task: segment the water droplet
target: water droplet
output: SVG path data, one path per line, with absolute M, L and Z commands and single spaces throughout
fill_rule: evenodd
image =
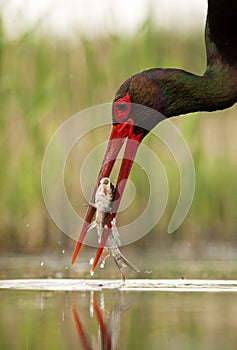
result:
M 62 251 L 62 254 L 66 253 L 65 252 L 64 248 Z
M 61 241 L 60 240 L 57 242 L 59 246 L 60 244 L 61 246 Z
M 27 224 L 26 227 L 29 228 L 30 226 L 30 224 Z
M 90 275 L 93 276 L 94 275 L 94 271 L 90 271 Z
M 69 267 L 67 266 L 65 266 L 65 270 L 68 270 Z
M 39 264 L 42 266 L 44 266 L 44 262 L 43 261 Z
M 92 265 L 93 265 L 94 260 L 93 256 L 91 259 L 90 257 L 89 264 Z

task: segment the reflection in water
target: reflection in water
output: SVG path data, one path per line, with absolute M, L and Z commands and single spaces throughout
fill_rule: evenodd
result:
M 72 304 L 72 310 L 74 321 L 76 326 L 80 341 L 83 350 L 90 350 L 94 349 L 111 350 L 115 349 L 118 340 L 120 329 L 120 320 L 121 316 L 129 307 L 127 303 L 122 299 L 124 298 L 123 294 L 119 293 L 113 307 L 112 311 L 107 310 L 105 306 L 105 300 L 103 292 L 100 297 L 100 306 L 99 306 L 94 292 L 91 292 L 90 304 L 89 309 L 91 318 L 95 317 L 97 322 L 98 328 L 98 334 L 97 339 L 93 342 L 93 346 L 90 345 L 89 338 L 85 328 L 87 328 L 83 326 L 78 313 L 74 304 Z M 91 335 L 90 338 L 94 338 Z
M 237 320 L 236 292 L 162 292 L 152 291 L 142 292 L 113 290 L 96 291 L 94 295 L 88 292 L 0 290 L 0 350 L 67 350 L 82 349 L 103 350 L 107 349 L 120 350 L 128 349 L 145 350 L 159 349 L 164 350 L 235 350 L 237 342 L 236 324 Z
M 72 304 L 72 310 L 73 316 L 77 330 L 80 340 L 81 344 L 83 349 L 87 350 L 91 350 L 92 349 L 89 344 L 88 337 L 87 337 L 82 325 L 81 321 L 80 320 L 76 310 L 74 304 Z

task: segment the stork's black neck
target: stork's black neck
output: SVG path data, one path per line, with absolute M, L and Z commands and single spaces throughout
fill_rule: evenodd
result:
M 140 104 L 142 104 L 157 110 L 162 113 L 167 117 L 175 116 L 197 111 L 212 111 L 227 108 L 234 104 L 237 100 L 237 70 L 229 66 L 221 65 L 215 65 L 208 68 L 203 76 L 199 76 L 177 69 L 151 69 L 143 72 L 132 78 L 130 83 L 129 90 L 131 101 Z M 146 96 L 143 95 L 146 90 Z
M 206 71 L 200 76 L 178 69 L 150 69 L 135 75 L 122 84 L 115 97 L 115 100 L 120 99 L 128 93 L 132 102 L 152 108 L 162 113 L 167 117 L 199 111 L 212 111 L 226 108 L 232 106 L 237 100 L 237 23 L 236 19 L 237 15 L 237 0 L 208 0 L 208 11 L 205 35 L 206 43 L 207 65 Z M 137 121 L 139 123 L 141 118 L 147 118 L 148 121 L 142 120 L 143 125 L 149 124 L 148 130 L 158 122 L 153 117 L 149 119 L 146 115 L 140 114 Z
M 237 20 L 236 22 L 237 14 L 237 0 L 208 0 L 208 5 L 207 24 L 208 30 L 209 42 L 213 43 L 216 47 L 219 55 L 225 62 L 231 65 L 235 64 L 237 61 Z

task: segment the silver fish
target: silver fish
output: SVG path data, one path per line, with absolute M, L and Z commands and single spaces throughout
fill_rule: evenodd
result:
M 105 177 L 100 180 L 100 184 L 96 192 L 95 197 L 95 203 L 89 203 L 89 205 L 94 207 L 95 209 L 96 207 L 96 212 L 95 221 L 92 222 L 88 227 L 86 231 L 88 232 L 89 231 L 96 227 L 97 227 L 98 238 L 100 242 L 107 216 L 111 211 L 111 206 L 113 198 L 114 192 L 114 187 L 109 178 Z
M 98 241 L 100 243 L 104 228 L 107 228 L 106 221 L 108 215 L 111 211 L 111 207 L 113 199 L 114 193 L 114 187 L 109 178 L 105 177 L 100 180 L 100 184 L 96 192 L 95 197 L 95 203 L 88 203 L 96 209 L 96 215 L 95 220 L 87 227 L 87 232 L 97 227 Z M 104 249 L 102 255 L 102 261 L 100 267 L 103 268 L 105 264 L 106 259 L 111 255 L 120 271 L 121 276 L 124 282 L 125 280 L 125 275 L 123 271 L 124 267 L 128 267 L 136 272 L 140 272 L 138 268 L 129 261 L 121 252 L 118 247 L 121 245 L 119 232 L 116 226 L 115 217 L 111 223 L 112 226 Z

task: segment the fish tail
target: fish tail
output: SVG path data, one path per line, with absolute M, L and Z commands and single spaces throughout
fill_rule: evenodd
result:
M 125 267 L 127 267 L 136 272 L 140 272 L 140 270 L 133 264 L 123 255 L 119 249 L 120 248 L 112 248 L 112 255 L 116 264 L 118 267 L 120 271 Z

